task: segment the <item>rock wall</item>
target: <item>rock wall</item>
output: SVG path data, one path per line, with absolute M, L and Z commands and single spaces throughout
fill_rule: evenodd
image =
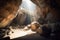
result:
M 16 17 L 17 11 L 20 5 L 22 0 L 0 0 L 0 28 L 3 27 L 5 27 L 7 25 Z

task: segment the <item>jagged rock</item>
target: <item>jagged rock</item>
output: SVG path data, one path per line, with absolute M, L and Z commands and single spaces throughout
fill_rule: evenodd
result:
M 7 26 L 16 16 L 17 15 L 17 11 L 20 5 L 22 0 L 0 0 L 0 28 Z

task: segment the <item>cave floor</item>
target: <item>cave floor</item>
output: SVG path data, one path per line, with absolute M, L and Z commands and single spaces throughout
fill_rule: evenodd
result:
M 36 33 L 34 34 L 28 35 L 21 37 L 13 39 L 10 40 L 51 40 L 51 39 L 43 37 Z

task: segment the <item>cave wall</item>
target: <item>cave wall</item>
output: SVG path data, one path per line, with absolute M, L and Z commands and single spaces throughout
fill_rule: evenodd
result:
M 4 27 L 8 24 L 15 18 L 17 13 L 16 13 L 20 5 L 22 0 L 0 0 L 0 27 Z
M 44 17 L 46 17 L 47 13 L 50 12 L 53 15 L 54 20 L 56 20 L 59 21 L 60 20 L 60 3 L 59 2 L 60 0 L 30 0 L 33 2 L 38 6 L 40 7 L 40 9 L 43 14 Z M 44 6 L 41 6 L 44 5 Z M 47 9 L 47 10 L 46 9 Z M 46 12 L 47 11 L 47 12 Z

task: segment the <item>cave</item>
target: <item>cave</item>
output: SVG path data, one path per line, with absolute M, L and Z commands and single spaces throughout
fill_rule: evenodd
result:
M 0 0 L 0 40 L 60 40 L 60 1 L 58 0 Z

